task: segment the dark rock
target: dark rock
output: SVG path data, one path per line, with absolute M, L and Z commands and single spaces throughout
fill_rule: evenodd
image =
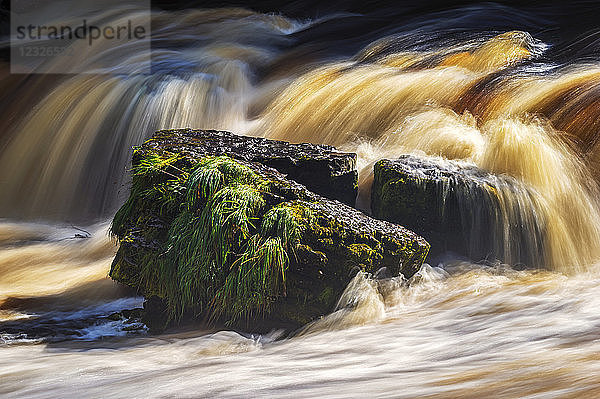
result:
M 544 256 L 544 222 L 542 213 L 538 212 L 534 193 L 521 183 L 507 176 L 494 176 L 474 166 L 440 159 L 405 155 L 395 160 L 381 160 L 375 164 L 371 203 L 374 217 L 401 224 L 425 237 L 432 245 L 430 258 L 449 251 L 476 261 L 500 261 L 514 265 L 542 266 Z
M 420 268 L 430 246 L 423 238 L 400 226 L 374 219 L 347 205 L 315 194 L 304 186 L 264 164 L 222 157 L 218 158 L 207 156 L 202 143 L 206 142 L 207 131 L 200 133 L 199 152 L 194 149 L 193 134 L 173 134 L 173 143 L 165 132 L 159 132 L 157 136 L 136 150 L 133 159 L 134 177 L 131 197 L 114 218 L 112 230 L 121 243 L 109 275 L 115 280 L 133 287 L 147 298 L 143 320 L 154 332 L 183 317 L 210 320 L 217 300 L 234 270 L 244 264 L 242 260 L 253 239 L 292 243 L 285 245 L 289 260 L 285 274 L 285 282 L 265 293 L 259 286 L 254 293 L 270 306 L 257 308 L 250 304 L 232 302 L 232 308 L 221 308 L 216 320 L 256 330 L 262 327 L 297 327 L 331 311 L 344 288 L 359 270 L 374 274 L 381 268 L 386 268 L 390 274 L 410 277 Z M 252 184 L 244 186 L 260 196 L 260 209 L 250 216 L 252 223 L 245 234 L 236 237 L 239 225 L 223 233 L 223 237 L 234 238 L 227 250 L 223 263 L 213 262 L 209 273 L 204 269 L 206 264 L 194 245 L 202 245 L 203 241 L 193 245 L 186 239 L 182 251 L 172 239 L 188 232 L 192 236 L 200 236 L 216 226 L 196 224 L 215 200 L 215 194 L 196 208 L 190 209 L 190 191 L 181 189 L 182 181 L 209 162 L 226 162 L 230 169 L 242 168 L 244 173 L 252 174 Z M 264 230 L 265 215 L 276 211 L 285 212 L 300 233 L 294 240 Z M 192 267 L 192 276 L 211 274 L 210 283 L 181 281 L 180 271 Z M 147 174 L 136 173 L 140 166 L 151 161 L 169 170 L 153 170 Z M 182 284 L 195 288 L 180 299 Z M 260 140 L 259 153 L 264 154 L 269 142 Z M 274 147 L 287 146 L 288 153 L 293 146 L 276 142 Z M 240 186 L 226 184 L 219 192 Z M 251 152 L 253 147 L 239 144 L 239 148 Z M 238 307 L 245 317 L 237 317 L 235 311 Z M 220 132 L 216 132 L 217 137 L 230 137 Z M 207 187 L 197 186 L 198 194 Z M 192 232 L 178 230 L 180 225 Z M 246 158 L 257 159 L 250 154 L 244 154 Z M 236 142 L 246 139 L 236 135 Z M 228 203 L 231 211 L 239 209 Z M 212 246 L 209 252 L 222 249 Z M 197 258 L 192 265 L 185 263 Z M 247 138 L 252 144 L 257 139 Z M 185 211 L 191 219 L 187 222 Z
M 161 332 L 167 325 L 168 319 L 167 306 L 164 300 L 156 296 L 149 296 L 144 302 L 143 306 L 144 306 L 141 320 L 149 329 L 150 333 L 154 333 Z
M 133 309 L 125 309 L 121 311 L 112 313 L 106 317 L 108 320 L 115 321 L 119 321 L 123 320 L 132 323 L 136 322 L 141 321 L 144 316 L 144 308 L 135 308 Z
M 115 312 L 106 317 L 109 320 L 114 321 L 118 321 L 126 319 L 126 318 L 123 314 L 123 312 Z
M 132 309 L 126 309 L 121 312 L 123 316 L 127 319 L 132 320 L 141 320 L 141 317 L 142 319 L 144 313 L 144 309 L 142 308 L 136 308 Z
M 353 207 L 357 195 L 358 181 L 358 173 L 356 169 L 356 154 L 341 152 L 330 146 L 305 143 L 298 144 L 253 137 L 241 136 L 225 131 L 180 129 L 158 131 L 151 139 L 146 142 L 137 156 L 143 156 L 143 150 L 148 149 L 153 150 L 160 149 L 197 158 L 208 155 L 225 155 L 237 159 L 260 163 L 275 169 L 289 178 L 304 185 L 310 190 L 327 198 L 336 199 Z

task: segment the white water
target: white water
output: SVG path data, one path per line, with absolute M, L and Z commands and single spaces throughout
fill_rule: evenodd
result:
M 516 272 L 505 269 L 485 269 L 464 264 L 443 270 L 425 266 L 411 286 L 381 287 L 382 295 L 360 276 L 353 286 L 357 290 L 348 294 L 360 298 L 354 310 L 340 310 L 312 326 L 302 335 L 280 341 L 272 341 L 273 336 L 244 336 L 227 331 L 210 334 L 198 331 L 112 342 L 108 341 L 86 344 L 21 345 L 1 348 L 3 363 L 0 373 L 0 392 L 7 397 L 120 397 L 143 398 L 180 397 L 365 397 L 425 397 L 432 398 L 593 397 L 600 394 L 600 364 L 597 354 L 600 349 L 600 320 L 597 315 L 600 298 L 599 276 L 590 275 L 570 277 L 544 272 Z

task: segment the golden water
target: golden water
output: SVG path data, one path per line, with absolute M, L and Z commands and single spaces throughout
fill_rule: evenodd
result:
M 184 330 L 153 337 L 129 335 L 120 324 L 102 322 L 82 329 L 82 335 L 51 343 L 13 334 L 1 334 L 0 395 L 15 397 L 240 397 L 257 396 L 302 397 L 330 396 L 439 397 L 595 397 L 600 395 L 599 298 L 600 218 L 597 192 L 600 66 L 587 62 L 563 67 L 535 61 L 548 47 L 527 33 L 514 31 L 477 34 L 430 49 L 398 48 L 395 36 L 378 38 L 351 57 L 307 57 L 312 47 L 290 52 L 295 33 L 313 26 L 279 16 L 232 9 L 156 13 L 153 17 L 156 37 L 188 45 L 175 48 L 156 46 L 157 73 L 146 76 L 120 72 L 106 75 L 52 76 L 10 77 L 2 64 L 0 100 L 9 107 L 0 138 L 0 211 L 10 219 L 0 222 L 0 331 L 7 322 L 96 317 L 140 305 L 141 301 L 106 277 L 116 248 L 107 235 L 108 223 L 93 224 L 89 221 L 106 220 L 127 192 L 126 177 L 131 148 L 157 129 L 173 127 L 215 128 L 291 141 L 331 144 L 358 154 L 360 174 L 359 208 L 368 210 L 372 164 L 379 159 L 409 153 L 441 157 L 479 166 L 492 174 L 512 176 L 535 192 L 536 212 L 525 224 L 545 220 L 547 264 L 540 270 L 516 271 L 508 265 L 483 266 L 468 262 L 425 265 L 409 284 L 400 277 L 378 282 L 359 274 L 349 285 L 335 311 L 284 340 L 279 332 L 259 336 L 223 331 Z M 504 215 L 525 203 L 517 191 L 499 191 Z M 92 237 L 69 225 L 65 220 L 83 221 Z M 103 67 L 90 48 L 90 62 Z
M 209 332 L 194 330 L 152 337 L 112 338 L 82 343 L 66 342 L 51 344 L 16 344 L 1 348 L 3 365 L 0 369 L 0 393 L 9 397 L 53 398 L 85 395 L 89 397 L 241 397 L 253 396 L 298 397 L 330 396 L 335 397 L 377 396 L 410 398 L 415 396 L 432 398 L 595 397 L 600 394 L 599 330 L 598 309 L 600 276 L 586 274 L 570 277 L 549 272 L 521 271 L 461 264 L 444 270 L 425 266 L 408 288 L 400 280 L 377 284 L 359 275 L 350 285 L 342 300 L 343 307 L 291 339 L 277 340 L 278 332 L 261 336 L 241 335 L 232 331 Z
M 362 187 L 358 207 L 368 208 L 369 192 L 373 163 L 379 159 L 414 152 L 471 162 L 489 172 L 515 177 L 537 191 L 540 211 L 547 224 L 547 266 L 567 273 L 583 270 L 600 258 L 600 218 L 597 189 L 591 173 L 584 165 L 588 157 L 583 151 L 570 147 L 572 131 L 558 132 L 542 113 L 533 117 L 535 110 L 541 110 L 554 92 L 546 87 L 573 89 L 582 79 L 600 84 L 597 67 L 568 70 L 549 77 L 524 79 L 508 75 L 500 85 L 481 94 L 473 89 L 488 74 L 495 73 L 524 57 L 532 56 L 533 39 L 523 32 L 508 32 L 488 40 L 470 52 L 442 56 L 431 53 L 403 55 L 394 54 L 366 65 L 349 62 L 325 66 L 300 77 L 286 88 L 268 109 L 253 133 L 284 140 L 320 142 L 358 153 Z M 469 107 L 470 95 L 486 96 L 488 107 Z M 515 192 L 503 197 L 506 209 L 520 206 Z M 590 112 L 593 118 L 598 107 L 591 106 L 580 112 Z M 436 56 L 437 64 L 423 61 Z M 527 95 L 519 96 L 522 84 Z M 567 127 L 575 122 L 560 120 Z M 364 50 L 373 58 L 375 50 Z M 512 88 L 509 100 L 505 87 Z M 533 86 L 538 95 L 529 95 Z M 582 147 L 590 141 L 582 138 Z M 561 112 L 559 107 L 550 118 Z M 418 62 L 426 66 L 414 66 Z

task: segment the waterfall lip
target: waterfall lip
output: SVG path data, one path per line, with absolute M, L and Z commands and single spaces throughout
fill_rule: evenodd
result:
M 475 163 L 468 161 L 449 160 L 442 157 L 423 156 L 419 156 L 411 154 L 403 154 L 394 159 L 388 160 L 396 166 L 402 168 L 403 170 L 410 171 L 417 174 L 421 177 L 435 179 L 442 177 L 448 178 L 451 177 L 463 176 L 470 179 L 483 179 L 492 175 L 478 167 Z

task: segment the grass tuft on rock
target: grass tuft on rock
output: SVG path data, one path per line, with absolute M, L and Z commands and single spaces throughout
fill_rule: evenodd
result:
M 158 217 L 172 216 L 166 238 L 157 252 L 138 260 L 140 287 L 164 299 L 168 305 L 169 319 L 177 321 L 187 314 L 195 316 L 204 314 L 213 319 L 222 319 L 233 322 L 267 312 L 276 298 L 286 294 L 285 284 L 287 267 L 301 236 L 301 224 L 293 209 L 282 204 L 265 211 L 265 195 L 269 189 L 269 182 L 261 178 L 248 167 L 225 156 L 203 158 L 197 165 L 185 168 L 178 164 L 180 159 L 179 155 L 150 153 L 145 155 L 134 169 L 131 196 L 115 216 L 112 226 L 113 234 L 124 237 L 127 220 L 136 219 L 136 207 L 150 202 Z
M 178 154 L 164 153 L 160 155 L 156 153 L 150 153 L 142 158 L 132 171 L 133 179 L 130 195 L 124 204 L 116 213 L 111 225 L 110 233 L 116 236 L 124 235 L 128 221 L 134 217 L 136 211 L 140 209 L 142 204 L 153 204 L 157 214 L 164 214 L 174 211 L 179 205 L 179 197 L 185 188 L 182 184 L 188 177 L 189 173 L 174 165 L 182 159 Z

